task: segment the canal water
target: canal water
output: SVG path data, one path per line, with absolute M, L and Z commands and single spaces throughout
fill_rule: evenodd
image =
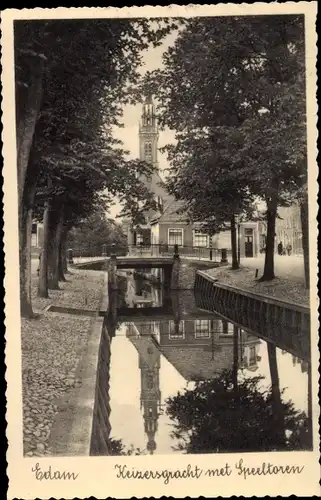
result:
M 117 319 L 109 329 L 111 341 L 110 376 L 110 447 L 114 455 L 138 454 L 201 453 L 250 451 L 311 450 L 311 380 L 309 360 L 301 358 L 284 348 L 285 331 L 281 350 L 272 334 L 273 342 L 245 330 L 212 311 L 207 311 L 196 306 L 199 302 L 192 291 L 170 292 L 133 272 L 120 272 L 117 302 Z

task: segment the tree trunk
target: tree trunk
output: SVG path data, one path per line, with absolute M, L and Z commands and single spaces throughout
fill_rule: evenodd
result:
M 306 288 L 310 288 L 310 284 L 309 261 L 309 221 L 308 200 L 306 199 L 300 204 L 300 213 L 302 233 L 302 242 L 303 252 L 304 264 L 305 280 L 305 284 Z
M 265 260 L 263 276 L 258 281 L 269 281 L 275 279 L 274 268 L 274 258 L 275 236 L 275 231 L 277 211 L 277 205 L 276 201 L 272 201 L 274 202 L 269 203 L 267 209 L 267 234 L 266 245 Z
M 276 352 L 276 347 L 274 344 L 268 343 L 268 355 L 270 371 L 271 379 L 272 402 L 274 423 L 273 427 L 274 437 L 275 442 L 273 444 L 277 447 L 285 448 L 285 428 L 283 407 L 280 390 L 278 371 Z
M 233 214 L 231 218 L 231 239 L 232 259 L 232 269 L 237 270 L 235 269 L 239 269 L 239 265 L 237 253 L 237 241 L 236 226 L 235 215 Z
M 64 252 L 61 244 L 60 244 L 58 253 L 59 253 L 58 272 L 59 281 L 66 281 L 66 279 L 64 275 L 64 261 L 63 263 Z
M 172 294 L 171 292 L 171 297 L 173 313 L 175 331 L 175 335 L 179 335 L 180 333 L 179 326 L 180 328 L 181 314 L 180 305 L 179 294 L 174 292 Z
M 67 269 L 66 248 L 65 249 L 66 243 L 66 233 L 65 228 L 63 228 L 61 236 L 61 238 L 59 246 L 59 258 L 58 269 L 59 281 L 66 281 L 64 274 L 64 273 Z
M 19 221 L 19 255 L 20 277 L 20 309 L 22 317 L 32 318 L 34 316 L 32 308 L 31 293 L 31 243 L 33 207 L 36 189 L 35 185 L 31 186 L 25 186 L 24 195 L 22 200 Z
M 44 65 L 44 60 L 37 56 L 30 56 L 33 58 L 30 71 L 31 79 L 28 89 L 28 94 L 23 113 L 18 122 L 17 131 L 17 159 L 18 181 L 19 211 L 23 210 L 22 205 L 24 193 L 24 189 L 28 166 L 30 153 L 36 124 L 41 104 L 42 96 L 42 84 Z
M 45 205 L 43 220 L 43 246 L 41 254 L 40 267 L 39 273 L 38 292 L 38 297 L 48 298 L 48 259 L 49 225 L 49 221 L 50 203 L 48 200 Z
M 224 319 L 222 319 L 222 328 L 223 334 L 226 334 L 224 335 L 228 334 L 228 322 Z
M 63 228 L 63 221 L 60 209 L 58 214 L 54 209 L 51 214 L 52 219 L 52 223 L 50 226 L 49 251 L 48 256 L 48 287 L 51 289 L 59 290 L 59 248 L 61 239 L 61 235 Z
M 65 227 L 63 232 L 62 241 L 63 241 L 62 248 L 62 266 L 64 274 L 70 274 L 70 272 L 68 268 L 67 256 L 68 242 L 68 236 L 69 232 L 72 227 L 72 224 L 68 223 Z

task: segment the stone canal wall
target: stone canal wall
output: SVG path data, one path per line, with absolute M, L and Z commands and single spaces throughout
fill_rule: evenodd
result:
M 109 419 L 110 411 L 109 398 L 109 384 L 110 352 L 110 339 L 106 325 L 102 324 L 102 331 L 101 340 L 99 348 L 99 355 L 97 367 L 96 388 L 94 398 L 94 406 L 92 418 L 92 430 L 90 440 L 90 455 L 97 456 L 105 456 L 110 454 L 109 445 L 109 436 L 111 428 Z
M 78 376 L 81 382 L 80 387 L 71 392 L 60 412 L 51 435 L 51 441 L 54 455 L 65 456 L 85 456 L 101 454 L 109 455 L 108 444 L 109 430 L 108 379 L 110 352 L 110 341 L 106 325 L 106 319 L 97 312 L 96 316 L 91 319 L 91 326 L 86 351 L 81 361 Z M 105 272 L 104 283 L 100 304 L 100 312 L 107 313 L 108 308 L 108 276 Z
M 192 290 L 194 287 L 196 276 L 197 270 L 207 269 L 217 267 L 223 264 L 221 264 L 210 261 L 195 261 L 187 259 L 181 258 L 175 258 L 173 264 L 171 280 L 171 289 L 176 290 Z
M 214 311 L 226 319 L 232 321 L 240 327 L 261 337 L 275 342 L 281 348 L 307 361 L 310 359 L 310 312 L 309 308 L 261 294 L 255 293 L 221 283 L 203 271 L 197 271 L 194 289 L 196 304 L 199 308 Z

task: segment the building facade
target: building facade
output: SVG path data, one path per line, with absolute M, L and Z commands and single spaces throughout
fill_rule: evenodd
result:
M 298 255 L 303 255 L 302 238 L 302 228 L 301 223 L 300 208 L 299 204 L 294 204 L 288 207 L 278 207 L 278 216 L 276 220 L 275 233 L 275 252 L 278 253 L 278 245 L 281 241 L 285 250 L 288 244 L 292 246 L 291 254 Z M 264 248 L 266 246 L 267 230 L 267 224 L 264 220 L 259 223 L 259 234 L 260 248 Z
M 282 242 L 284 248 L 286 248 L 289 243 L 292 248 L 292 254 L 298 255 L 303 254 L 302 239 L 302 230 L 300 214 L 300 207 L 298 204 L 294 204 L 289 207 L 280 207 L 278 210 L 278 214 L 279 216 L 276 221 L 276 242 L 276 247 L 279 242 Z
M 200 224 L 191 224 L 187 221 L 185 213 L 181 213 L 182 202 L 172 201 L 158 217 L 151 221 L 151 243 L 172 246 L 176 244 L 180 247 L 207 249 L 211 248 L 231 250 L 231 234 L 230 230 L 222 231 L 211 237 L 207 234 L 201 231 Z M 237 230 L 239 234 L 238 238 L 240 245 L 240 257 L 253 257 L 257 256 L 260 250 L 259 227 L 257 222 L 243 222 L 238 225 Z
M 233 363 L 233 338 L 235 333 L 233 324 L 221 319 L 205 319 L 200 317 L 199 319 L 174 321 L 176 320 L 162 321 L 160 325 L 160 348 L 163 354 L 167 359 L 187 381 L 193 381 L 210 379 L 219 375 L 222 371 L 232 369 Z M 244 330 L 237 328 L 238 344 L 238 368 L 256 372 L 258 367 L 260 340 Z

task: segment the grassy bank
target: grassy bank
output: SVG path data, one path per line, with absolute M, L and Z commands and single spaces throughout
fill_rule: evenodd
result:
M 242 266 L 239 270 L 233 270 L 229 267 L 211 269 L 205 272 L 215 278 L 220 282 L 256 293 L 262 294 L 293 303 L 310 307 L 309 306 L 309 290 L 305 288 L 304 283 L 300 280 L 291 279 L 284 277 L 276 277 L 274 280 L 265 282 L 259 282 L 257 277 L 255 279 L 255 270 L 253 269 Z

